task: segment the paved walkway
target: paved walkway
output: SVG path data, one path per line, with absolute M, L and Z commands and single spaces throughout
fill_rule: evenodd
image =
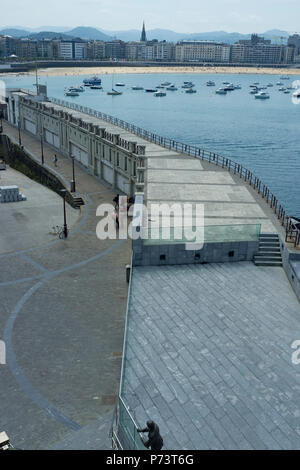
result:
M 27 449 L 70 448 L 81 440 L 83 448 L 108 448 L 107 436 L 110 426 L 109 415 L 114 407 L 119 385 L 127 294 L 125 266 L 130 260 L 130 242 L 114 240 L 101 241 L 96 238 L 95 231 L 98 220 L 95 215 L 97 206 L 104 202 L 111 202 L 114 194 L 93 177 L 76 167 L 77 191 L 85 195 L 87 203 L 67 240 L 51 239 L 42 244 L 42 237 L 38 243 L 20 238 L 18 249 L 0 255 L 0 338 L 6 341 L 7 355 L 7 365 L 0 365 L 0 399 L 1 429 L 5 430 L 16 447 Z M 58 154 L 58 168 L 54 169 L 64 178 L 69 180 L 71 175 L 71 162 Z M 39 156 L 39 143 L 28 135 L 22 134 L 23 145 L 35 155 Z M 53 168 L 52 160 L 53 150 L 45 145 L 45 163 Z M 4 124 L 4 132 L 16 138 L 16 130 Z M 29 184 L 26 191 L 29 203 L 34 190 Z M 12 206 L 6 205 L 6 210 L 15 210 Z M 44 208 L 44 198 L 40 205 Z
M 300 306 L 282 268 L 257 267 L 251 262 L 217 264 L 149 267 L 138 267 L 133 270 L 124 382 L 122 394 L 138 425 L 142 427 L 148 418 L 158 422 L 167 449 L 300 449 L 300 366 L 292 363 L 292 343 L 300 338 Z

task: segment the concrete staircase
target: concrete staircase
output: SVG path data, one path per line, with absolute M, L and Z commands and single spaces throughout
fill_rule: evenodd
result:
M 76 208 L 80 208 L 81 205 L 84 205 L 84 202 L 82 198 L 77 196 L 73 196 L 73 207 Z
M 258 266 L 265 266 L 282 267 L 282 259 L 280 247 L 280 242 L 278 234 L 262 233 L 259 240 L 259 249 L 258 253 L 254 257 L 254 264 Z

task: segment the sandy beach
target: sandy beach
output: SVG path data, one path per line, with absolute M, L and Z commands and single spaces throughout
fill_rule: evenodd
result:
M 126 74 L 166 74 L 170 73 L 187 74 L 255 74 L 278 75 L 300 75 L 300 69 L 292 69 L 282 68 L 278 69 L 258 67 L 232 67 L 228 66 L 212 67 L 179 67 L 175 66 L 163 67 L 129 67 L 83 67 L 57 68 L 39 69 L 39 76 L 64 76 L 87 75 Z M 29 72 L 23 75 L 35 75 L 35 71 Z

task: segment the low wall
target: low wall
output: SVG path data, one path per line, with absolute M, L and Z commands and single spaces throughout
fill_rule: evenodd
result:
M 178 244 L 145 246 L 142 242 L 139 247 L 133 248 L 133 266 L 145 266 L 150 265 L 154 266 L 163 265 L 194 264 L 243 261 L 252 261 L 254 256 L 258 250 L 259 243 L 255 241 L 244 241 L 240 242 L 230 242 L 208 243 L 204 243 L 202 250 L 194 250 L 186 249 L 185 244 Z
M 252 261 L 259 248 L 259 240 L 253 241 L 208 242 L 203 245 L 202 249 L 198 250 L 186 249 L 186 243 L 178 243 L 145 245 L 144 241 L 140 238 L 132 241 L 132 266 L 148 266 L 190 264 L 245 261 Z M 136 194 L 133 215 L 132 226 L 136 232 L 141 232 L 141 227 L 143 224 L 143 205 L 144 199 L 142 194 Z
M 61 180 L 48 169 L 37 162 L 21 148 L 13 143 L 11 141 L 6 135 L 0 135 L 0 150 L 9 166 L 22 173 L 31 179 L 47 187 L 61 196 L 60 190 L 66 189 L 66 200 L 72 207 L 77 208 L 77 206 L 70 191 L 66 188 Z
M 294 253 L 290 252 L 286 245 L 281 241 L 281 247 L 283 267 L 293 289 L 300 303 L 300 253 Z

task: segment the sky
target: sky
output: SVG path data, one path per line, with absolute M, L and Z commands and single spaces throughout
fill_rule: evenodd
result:
M 254 32 L 261 33 L 274 28 L 297 33 L 300 29 L 299 21 L 300 15 L 300 0 L 190 0 L 186 2 L 181 0 L 41 0 L 6 0 L 0 16 L 0 27 L 14 26 L 34 28 L 51 25 L 71 27 L 82 26 L 92 26 L 103 30 L 116 31 L 135 29 L 140 29 L 145 19 L 146 29 L 168 29 L 182 33 L 205 32 L 223 30 L 229 32 L 249 33 Z

